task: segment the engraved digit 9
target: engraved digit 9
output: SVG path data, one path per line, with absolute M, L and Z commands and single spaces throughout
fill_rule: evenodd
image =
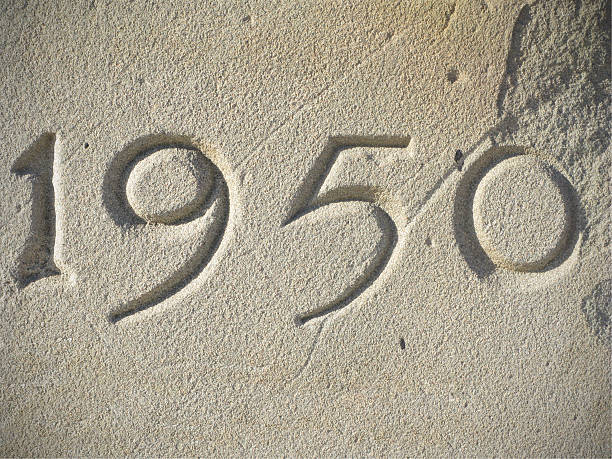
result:
M 107 206 L 114 220 L 125 230 L 130 229 L 141 232 L 154 231 L 160 225 L 175 225 L 178 231 L 201 231 L 203 236 L 195 248 L 191 247 L 192 256 L 186 260 L 175 271 L 168 274 L 159 282 L 134 298 L 117 307 L 109 316 L 110 322 L 115 323 L 146 310 L 166 300 L 180 291 L 199 275 L 212 258 L 218 247 L 225 230 L 229 213 L 229 195 L 227 185 L 220 170 L 192 141 L 183 137 L 149 136 L 135 142 L 118 155 L 107 175 L 105 187 Z M 159 247 L 157 251 L 164 251 L 165 247 Z

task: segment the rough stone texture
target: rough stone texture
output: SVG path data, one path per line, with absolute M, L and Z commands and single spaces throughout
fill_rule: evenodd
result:
M 610 406 L 610 3 L 602 0 L 403 2 L 327 0 L 300 2 L 134 2 L 54 1 L 4 1 L 0 6 L 0 115 L 1 133 L 0 204 L 0 344 L 0 456 L 129 455 L 306 455 L 611 456 Z M 571 216 L 566 241 L 548 262 L 519 273 L 491 258 L 479 240 L 473 208 L 478 185 L 496 165 L 521 155 L 537 158 L 558 175 Z M 134 179 L 129 202 L 127 186 L 133 166 L 171 148 L 199 152 L 208 188 L 199 194 L 171 173 L 177 162 L 157 172 L 168 184 Z M 137 214 L 152 211 L 153 224 Z M 516 196 L 528 194 L 519 180 Z M 155 218 L 170 208 L 172 218 Z
M 582 310 L 590 330 L 599 338 L 609 345 L 610 335 L 610 317 L 612 314 L 612 303 L 611 299 L 612 283 L 609 279 L 598 284 L 588 296 L 584 298 L 582 305 Z

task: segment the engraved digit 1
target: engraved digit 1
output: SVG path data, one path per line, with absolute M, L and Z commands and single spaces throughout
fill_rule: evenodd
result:
M 55 219 L 53 177 L 53 165 L 56 136 L 52 133 L 44 133 L 29 148 L 20 155 L 13 165 L 11 171 L 19 175 L 31 175 L 32 191 L 32 202 L 30 230 L 14 274 L 20 285 L 24 287 L 35 281 L 45 277 L 56 275 L 60 273 L 53 260 L 53 254 L 55 239 Z

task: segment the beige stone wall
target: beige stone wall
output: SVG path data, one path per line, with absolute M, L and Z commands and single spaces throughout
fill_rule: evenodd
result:
M 0 5 L 0 282 L 0 455 L 7 456 L 545 456 L 610 456 L 610 3 L 603 0 L 397 2 L 340 0 L 212 2 L 5 0 Z

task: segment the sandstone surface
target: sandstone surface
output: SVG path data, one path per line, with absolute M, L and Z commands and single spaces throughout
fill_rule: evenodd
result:
M 610 404 L 610 2 L 602 0 L 308 1 L 214 1 L 4 0 L 0 7 L 0 166 L 0 456 L 451 456 L 611 456 Z

